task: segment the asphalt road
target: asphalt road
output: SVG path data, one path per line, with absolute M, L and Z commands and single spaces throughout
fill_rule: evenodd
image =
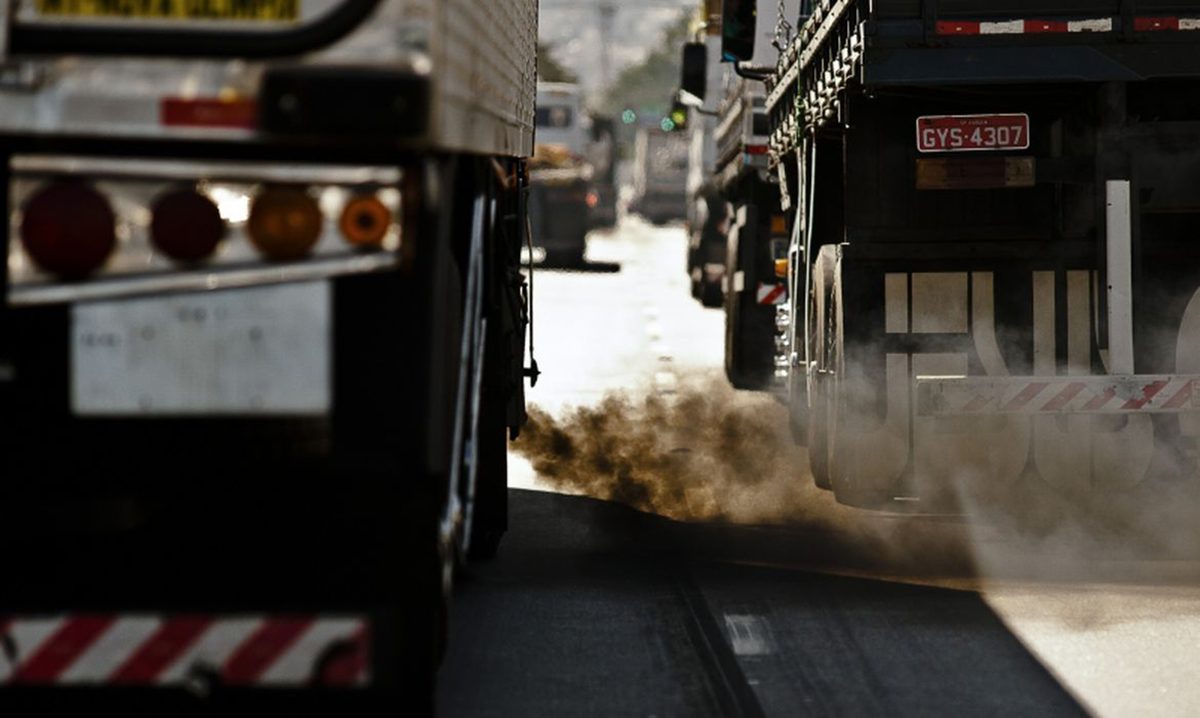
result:
M 586 715 L 700 716 L 705 715 L 1075 715 L 1083 711 L 976 593 L 758 565 L 755 557 L 773 552 L 779 534 L 751 529 L 739 536 L 737 527 L 676 524 L 614 504 L 578 497 L 513 490 L 513 527 L 500 559 L 474 570 L 461 584 L 453 609 L 453 636 L 440 687 L 440 708 L 444 715 L 481 716 Z
M 592 235 L 586 271 L 539 271 L 534 284 L 538 358 L 545 375 L 529 395 L 543 427 L 565 432 L 584 461 L 555 462 L 537 449 L 546 431 L 530 431 L 510 452 L 511 526 L 498 559 L 461 575 L 453 607 L 451 643 L 439 687 L 440 711 L 449 716 L 602 715 L 856 715 L 997 714 L 1194 715 L 1200 711 L 1200 682 L 1193 680 L 1200 637 L 1200 565 L 1193 496 L 1185 494 L 1141 518 L 1155 535 L 1091 534 L 1086 522 L 1066 521 L 1028 537 L 980 519 L 886 515 L 841 508 L 803 476 L 804 455 L 779 437 L 777 407 L 763 397 L 730 390 L 721 377 L 723 316 L 692 301 L 683 269 L 684 237 L 680 228 L 654 228 L 633 218 L 615 232 Z

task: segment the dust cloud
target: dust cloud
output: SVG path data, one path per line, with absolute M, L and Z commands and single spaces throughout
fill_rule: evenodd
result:
M 530 409 L 530 421 L 511 448 L 529 460 L 542 483 L 555 490 L 623 504 L 679 522 L 674 537 L 707 557 L 775 565 L 788 564 L 817 565 L 838 571 L 907 576 L 963 576 L 973 572 L 962 526 L 957 521 L 858 510 L 838 504 L 831 493 L 817 488 L 808 469 L 807 451 L 792 440 L 785 406 L 766 394 L 735 391 L 720 377 L 696 376 L 682 380 L 676 393 L 663 395 L 652 391 L 610 393 L 595 405 L 569 408 L 556 417 L 535 406 Z
M 622 503 L 634 508 L 678 520 L 759 523 L 791 521 L 808 509 L 800 475 L 806 458 L 790 439 L 785 409 L 768 396 L 737 392 L 714 379 L 683 387 L 678 394 L 609 393 L 596 406 L 572 407 L 559 419 L 535 406 L 530 410 L 530 422 L 513 448 L 528 458 L 542 480 L 554 489 Z
M 1169 477 L 1121 490 L 1051 486 L 1029 471 L 1017 481 L 995 485 L 972 475 L 965 448 L 961 468 L 945 488 L 955 496 L 952 509 L 929 510 L 912 501 L 884 511 L 849 508 L 813 484 L 805 449 L 792 441 L 785 407 L 769 395 L 735 391 L 721 378 L 704 375 L 684 379 L 674 395 L 632 390 L 608 394 L 595 405 L 567 408 L 556 416 L 532 406 L 529 424 L 511 448 L 528 459 L 543 484 L 554 490 L 614 502 L 679 522 L 688 542 L 705 545 L 710 555 L 752 562 L 818 565 L 836 570 L 919 580 L 925 578 L 1139 581 L 1192 584 L 1200 574 L 1200 491 L 1186 467 L 1157 467 L 1152 473 Z M 957 450 L 950 435 L 941 446 L 951 465 Z

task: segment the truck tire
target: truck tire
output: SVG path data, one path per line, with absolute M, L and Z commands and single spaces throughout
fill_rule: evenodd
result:
M 505 404 L 485 397 L 478 427 L 477 473 L 474 502 L 466 557 L 473 561 L 494 559 L 507 527 L 508 511 L 507 476 L 507 428 L 505 424 Z
M 720 282 L 702 280 L 701 285 L 701 304 L 707 308 L 719 308 L 723 307 L 724 301 L 724 294 Z
M 727 378 L 735 388 L 753 391 L 764 391 L 770 386 L 774 372 L 775 306 L 758 304 L 755 289 L 760 281 L 774 280 L 773 272 L 768 275 L 766 271 L 771 259 L 769 246 L 762 240 L 769 234 L 769 228 L 762 220 L 758 206 L 750 205 L 744 209 L 748 220 L 746 226 L 739 226 L 737 232 L 729 234 L 726 262 L 726 277 L 730 278 L 724 300 L 726 319 L 725 346 L 725 366 Z M 733 280 L 740 273 L 742 277 L 742 291 L 735 291 Z
M 807 436 L 810 470 L 814 484 L 821 489 L 831 489 L 830 462 L 831 449 L 830 431 L 833 373 L 836 369 L 832 333 L 833 315 L 832 298 L 837 246 L 827 245 L 821 248 L 812 268 L 812 285 L 809 297 L 809 329 L 811 346 L 810 354 L 815 365 L 812 380 L 808 384 L 811 397 L 794 396 L 792 402 L 808 399 L 809 413 Z
M 855 452 L 862 449 L 858 436 L 851 439 L 849 425 L 861 432 L 861 422 L 855 413 L 862 410 L 859 402 L 852 402 L 845 389 L 847 372 L 847 357 L 861 357 L 861 351 L 847 351 L 844 324 L 846 308 L 840 247 L 830 246 L 821 250 L 830 249 L 834 262 L 832 287 L 829 296 L 827 327 L 824 338 L 828 360 L 827 381 L 823 384 L 827 394 L 825 419 L 827 452 L 827 478 L 836 500 L 845 505 L 873 510 L 882 509 L 892 502 L 894 494 L 890 485 L 880 483 L 855 467 L 848 469 Z

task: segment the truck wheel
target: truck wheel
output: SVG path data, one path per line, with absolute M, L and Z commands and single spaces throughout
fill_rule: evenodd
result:
M 705 280 L 702 281 L 701 298 L 701 302 L 704 307 L 711 308 L 723 308 L 724 300 L 723 292 L 719 281 L 715 282 Z
M 852 427 L 862 426 L 857 413 L 862 411 L 861 401 L 854 402 L 845 389 L 847 373 L 847 356 L 859 356 L 861 352 L 847 352 L 844 328 L 845 298 L 842 286 L 842 269 L 840 265 L 840 247 L 823 247 L 830 250 L 835 264 L 824 338 L 828 365 L 824 387 L 827 395 L 824 422 L 826 430 L 828 481 L 838 502 L 850 506 L 875 510 L 885 508 L 892 500 L 894 494 L 890 486 L 880 484 L 848 460 L 853 458 L 855 452 L 861 450 L 860 437 L 851 434 Z
M 476 486 L 467 553 L 467 558 L 474 561 L 494 558 L 507 527 L 508 511 L 507 472 L 507 428 L 505 424 L 505 405 L 499 401 L 485 397 L 481 409 L 478 442 Z
M 833 318 L 832 293 L 836 260 L 836 247 L 828 245 L 821 248 L 812 270 L 812 288 L 809 298 L 809 327 L 812 359 L 815 363 L 812 381 L 808 384 L 811 394 L 809 398 L 810 414 L 808 424 L 808 447 L 810 468 L 814 484 L 820 489 L 831 489 L 830 468 L 830 423 L 832 419 L 830 386 L 835 370 L 832 341 Z

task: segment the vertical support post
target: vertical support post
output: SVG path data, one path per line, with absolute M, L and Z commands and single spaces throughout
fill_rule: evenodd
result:
M 15 380 L 13 359 L 11 310 L 9 304 L 10 277 L 8 259 L 12 240 L 8 218 L 12 210 L 10 206 L 10 188 L 11 154 L 6 146 L 0 153 L 0 205 L 3 209 L 3 221 L 0 225 L 0 288 L 0 387 Z
M 1131 184 L 1129 180 L 1109 180 L 1105 182 L 1106 210 L 1106 250 L 1109 366 L 1111 374 L 1134 374 L 1133 312 Z

